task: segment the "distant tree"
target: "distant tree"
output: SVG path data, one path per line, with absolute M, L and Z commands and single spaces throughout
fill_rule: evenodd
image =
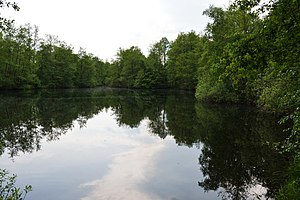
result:
M 139 76 L 139 84 L 142 85 L 147 88 L 166 88 L 167 86 L 167 76 L 166 72 L 167 54 L 170 48 L 170 43 L 167 38 L 163 37 L 160 41 L 156 43 L 151 46 L 149 55 L 147 58 L 147 63 L 146 68 L 144 73 Z
M 175 88 L 193 90 L 195 89 L 197 83 L 197 79 L 198 61 L 201 54 L 201 40 L 199 36 L 193 31 L 187 33 L 180 33 L 176 39 L 171 45 L 169 52 L 168 50 L 167 72 L 168 82 L 171 87 Z
M 69 46 L 63 42 L 60 42 L 59 46 L 55 46 L 54 49 L 53 56 L 54 60 L 53 67 L 55 68 L 55 72 L 54 79 L 56 79 L 56 86 L 60 88 L 67 88 L 72 87 L 74 86 L 73 79 L 74 81 L 74 76 L 76 65 L 76 57 L 77 57 L 73 52 L 72 47 Z
M 149 55 L 157 58 L 158 62 L 164 67 L 166 67 L 166 65 L 168 58 L 168 52 L 170 49 L 170 43 L 166 37 L 163 37 L 160 41 L 151 46 L 150 50 L 150 54 Z
M 102 86 L 106 84 L 106 78 L 108 75 L 108 71 L 110 64 L 110 63 L 102 61 L 102 60 L 97 57 L 93 57 L 93 62 L 95 63 L 95 67 L 96 75 L 95 73 L 96 85 L 98 86 Z
M 0 72 L 1 70 L 0 79 L 0 88 L 8 88 L 12 89 L 29 88 L 36 87 L 39 83 L 36 74 L 37 69 L 37 65 L 35 61 L 36 53 L 34 45 L 35 39 L 34 35 L 38 35 L 38 30 L 30 26 L 29 24 L 22 26 L 16 28 L 13 23 L 12 23 L 3 30 L 0 35 L 1 36 L 0 40 L 1 46 L 0 53 Z
M 118 86 L 125 87 L 129 88 L 136 87 L 136 81 L 138 74 L 142 72 L 145 68 L 145 57 L 141 51 L 138 47 L 132 46 L 131 48 L 127 49 L 119 49 L 119 51 L 117 54 L 117 58 L 115 62 L 114 63 L 114 67 L 113 67 L 115 75 L 112 76 L 117 76 L 114 81 Z
M 95 63 L 93 59 L 94 56 L 91 54 L 87 54 L 87 52 L 82 48 L 81 47 L 78 53 L 78 58 L 76 66 L 75 79 L 75 83 L 77 87 L 92 87 L 96 86 L 96 72 Z
M 105 79 L 105 85 L 111 86 L 114 87 L 122 87 L 121 80 L 120 82 L 121 72 L 121 66 L 120 66 L 118 61 L 115 60 L 114 62 L 109 65 L 107 71 L 107 75 Z

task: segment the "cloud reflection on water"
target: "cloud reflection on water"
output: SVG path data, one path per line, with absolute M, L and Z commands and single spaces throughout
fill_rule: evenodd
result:
M 138 131 L 142 134 L 138 137 L 126 137 L 126 140 L 134 140 L 130 143 L 133 144 L 129 150 L 113 155 L 112 163 L 109 166 L 109 172 L 100 179 L 84 183 L 79 186 L 81 188 L 92 188 L 92 192 L 82 199 L 83 200 L 107 199 L 116 200 L 128 199 L 135 200 L 160 199 L 157 195 L 148 193 L 147 191 L 143 191 L 141 186 L 154 176 L 155 168 L 156 167 L 155 162 L 159 155 L 159 154 L 165 147 L 162 141 L 157 139 L 150 140 L 145 140 L 143 134 L 146 129 L 144 131 L 145 126 L 140 126 Z

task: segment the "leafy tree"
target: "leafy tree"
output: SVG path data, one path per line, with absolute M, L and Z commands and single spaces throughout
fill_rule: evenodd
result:
M 193 90 L 196 88 L 197 80 L 198 60 L 201 54 L 201 40 L 199 36 L 193 31 L 187 33 L 180 33 L 176 39 L 171 45 L 170 49 L 168 52 L 167 73 L 168 81 L 169 85 L 174 88 Z
M 96 72 L 95 63 L 93 59 L 94 56 L 91 54 L 87 54 L 87 52 L 83 49 L 81 48 L 78 53 L 78 58 L 76 66 L 75 79 L 75 85 L 78 87 L 94 87 L 96 84 Z
M 56 83 L 57 87 L 65 88 L 72 87 L 74 86 L 73 82 L 76 64 L 75 65 L 76 59 L 76 55 L 74 55 L 71 47 L 62 42 L 57 46 L 54 49 L 53 55 L 54 59 L 54 61 L 53 65 L 55 69 L 56 74 L 54 76 L 56 80 Z
M 97 57 L 93 57 L 93 61 L 95 64 L 95 72 L 96 70 L 95 74 L 96 84 L 97 86 L 101 86 L 105 85 L 106 81 L 105 83 L 106 78 L 108 75 L 108 69 L 110 65 L 110 63 L 106 62 L 105 62 L 101 60 Z
M 253 53 L 256 53 L 262 47 L 258 44 L 259 37 L 252 32 L 261 29 L 259 17 L 239 8 L 232 7 L 228 10 L 224 10 L 212 6 L 203 13 L 213 19 L 213 22 L 207 25 L 205 37 L 205 50 L 200 59 L 200 66 L 197 90 L 196 95 L 198 99 L 210 99 L 216 101 L 234 101 L 232 102 L 243 101 L 251 96 L 248 93 L 249 87 L 248 80 L 254 80 L 259 72 L 256 68 L 262 67 L 263 60 L 260 60 L 261 56 L 253 58 Z
M 107 71 L 107 77 L 105 79 L 105 84 L 109 86 L 116 87 L 122 87 L 121 80 L 120 82 L 121 72 L 121 67 L 117 61 L 115 61 L 109 65 Z
M 25 88 L 36 87 L 39 85 L 39 81 L 37 75 L 38 66 L 36 62 L 36 46 L 38 38 L 38 30 L 36 26 L 32 28 L 30 24 L 26 24 L 25 26 L 20 26 L 17 30 L 16 36 L 15 36 L 18 46 L 15 51 L 16 56 L 15 57 L 15 64 L 19 70 L 18 71 L 18 78 L 16 87 L 21 88 Z
M 53 40 L 54 40 L 53 36 L 48 35 L 46 40 L 42 42 L 41 43 L 40 48 L 38 52 L 37 60 L 39 67 L 38 72 L 38 76 L 41 81 L 42 88 L 43 87 L 55 87 L 55 86 L 52 82 L 53 78 L 54 80 L 54 74 L 53 76 L 54 71 L 53 67 L 54 59 L 52 55 L 52 54 L 54 51 L 54 47 Z
M 150 50 L 150 55 L 148 56 L 152 56 L 155 57 L 162 67 L 166 67 L 167 62 L 168 58 L 168 52 L 170 49 L 170 43 L 166 37 L 163 37 L 161 40 L 153 45 L 152 46 Z
M 130 88 L 138 86 L 137 84 L 136 86 L 136 81 L 137 77 L 140 72 L 141 71 L 145 69 L 145 57 L 141 51 L 138 47 L 133 46 L 133 47 L 123 50 L 125 49 L 119 49 L 119 51 L 117 54 L 117 58 L 114 64 L 114 69 L 116 73 L 117 77 L 115 81 L 116 82 L 117 81 L 119 86 L 124 87 Z
M 142 88 L 166 88 L 167 86 L 167 76 L 166 72 L 167 54 L 170 48 L 170 43 L 167 38 L 163 37 L 160 41 L 156 43 L 151 46 L 149 55 L 147 58 L 147 62 L 146 69 L 142 72 L 139 74 L 138 83 Z
M 34 46 L 34 39 L 33 35 L 38 34 L 38 30 L 34 29 L 28 24 L 17 28 L 12 24 L 4 31 L 2 31 L 2 38 L 0 39 L 1 47 L 0 64 L 1 62 L 0 69 L 1 72 L 0 77 L 0 88 L 6 88 L 15 89 L 36 87 L 39 83 L 37 76 L 36 77 L 37 65 L 35 61 L 36 53 Z
M 60 41 L 54 36 L 48 36 L 47 40 L 41 43 L 40 49 L 38 53 L 38 57 L 39 69 L 38 74 L 41 81 L 42 87 L 49 88 L 65 88 L 73 86 L 73 80 L 75 69 L 76 61 L 76 57 L 73 53 L 73 51 L 71 47 Z

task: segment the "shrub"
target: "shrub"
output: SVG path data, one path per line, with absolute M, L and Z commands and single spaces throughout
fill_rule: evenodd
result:
M 22 190 L 20 188 L 15 186 L 17 176 L 15 175 L 10 176 L 7 170 L 0 169 L 0 200 L 24 200 L 28 192 L 32 191 L 32 186 L 30 185 L 26 185 L 22 192 Z

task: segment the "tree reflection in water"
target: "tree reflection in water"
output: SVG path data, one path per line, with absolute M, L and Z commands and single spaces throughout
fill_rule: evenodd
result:
M 79 123 L 80 127 L 84 127 L 89 119 L 103 111 L 111 109 L 119 126 L 138 127 L 143 119 L 148 119 L 149 134 L 160 136 L 164 140 L 168 135 L 174 137 L 178 145 L 202 147 L 199 159 L 200 168 L 205 180 L 199 180 L 199 184 L 205 191 L 218 190 L 224 199 L 268 198 L 273 196 L 280 186 L 281 182 L 285 177 L 285 171 L 287 164 L 283 157 L 266 144 L 266 142 L 276 142 L 281 140 L 282 127 L 278 127 L 276 116 L 250 108 L 238 106 L 212 105 L 206 105 L 195 102 L 193 94 L 188 92 L 119 90 L 109 89 L 86 89 L 82 90 L 43 91 L 27 94 L 14 92 L 0 95 L 0 154 L 7 152 L 11 158 L 17 156 L 19 152 L 29 153 L 40 150 L 42 140 L 52 141 L 58 139 L 69 130 L 73 128 L 75 122 Z M 261 187 L 267 188 L 267 191 L 257 191 Z
M 223 187 L 222 195 L 224 199 L 258 199 L 265 197 L 273 197 L 275 191 L 277 190 L 285 176 L 284 170 L 288 165 L 281 155 L 270 148 L 266 143 L 268 141 L 274 142 L 280 140 L 280 134 L 282 130 L 276 123 L 276 117 L 253 109 L 233 106 L 229 107 L 205 107 L 198 104 L 196 107 L 197 115 L 203 126 L 205 131 L 202 140 L 204 144 L 199 160 L 202 173 L 206 178 L 198 184 L 206 190 L 216 190 Z M 268 188 L 268 191 L 263 191 L 262 187 Z

